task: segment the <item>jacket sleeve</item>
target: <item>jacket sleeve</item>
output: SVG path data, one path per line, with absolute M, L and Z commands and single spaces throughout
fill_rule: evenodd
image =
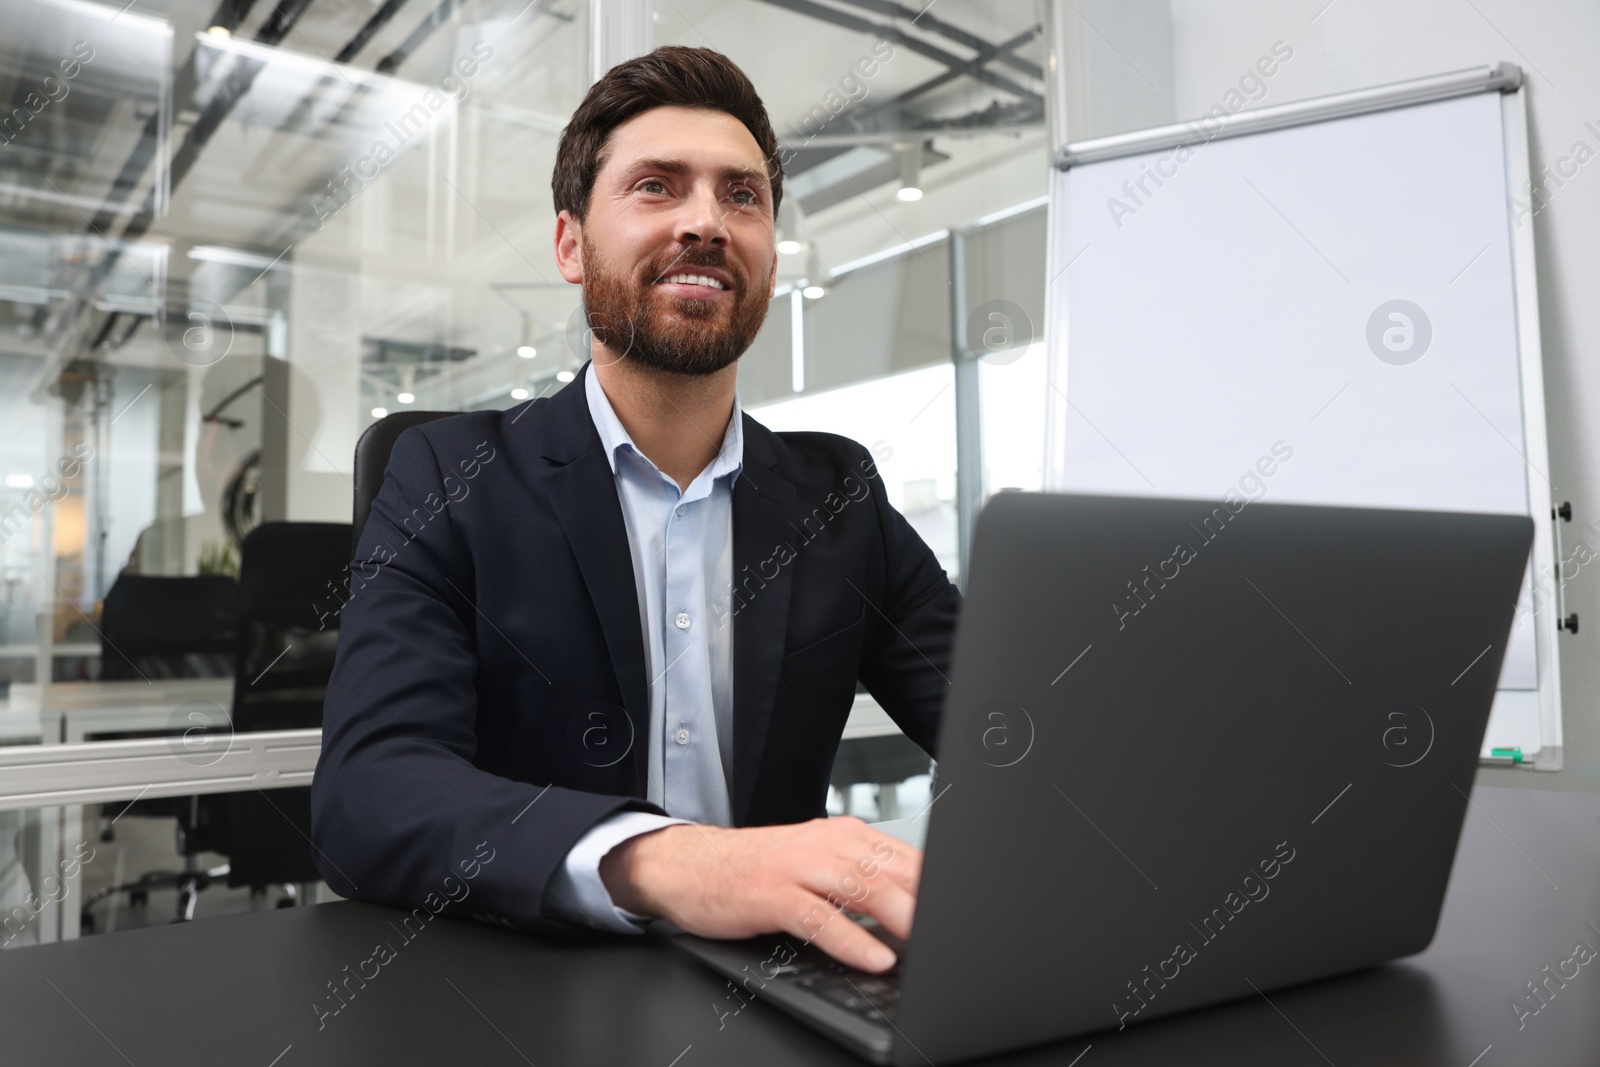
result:
M 936 760 L 940 720 L 948 690 L 954 631 L 963 598 L 933 553 L 909 522 L 889 503 L 869 452 L 862 450 L 881 536 L 883 586 L 880 599 L 868 608 L 869 629 L 859 669 L 859 680 L 906 734 Z
M 475 767 L 477 699 L 473 560 L 453 528 L 438 461 L 428 437 L 413 426 L 398 437 L 350 568 L 350 596 L 340 611 L 338 653 L 325 698 L 323 744 L 312 787 L 314 856 L 326 881 L 339 894 L 434 914 L 443 911 L 551 933 L 573 930 L 543 901 L 547 886 L 569 850 L 592 827 L 619 811 L 663 811 L 643 801 L 503 778 Z M 424 511 L 432 516 L 414 532 L 407 519 Z

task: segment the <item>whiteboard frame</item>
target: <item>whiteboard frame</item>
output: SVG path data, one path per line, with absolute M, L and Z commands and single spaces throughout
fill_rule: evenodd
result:
M 1533 575 L 1535 590 L 1540 575 L 1551 574 L 1560 582 L 1556 522 L 1550 492 L 1547 430 L 1533 222 L 1519 229 L 1512 218 L 1512 200 L 1531 176 L 1528 136 L 1526 89 L 1520 86 L 1513 92 L 1502 93 L 1502 125 L 1506 142 L 1507 222 L 1509 229 L 1522 392 L 1523 426 L 1530 513 L 1536 524 L 1533 551 Z M 1541 747 L 1533 762 L 1515 765 L 1555 772 L 1563 767 L 1563 744 L 1559 658 L 1559 610 L 1554 625 L 1542 624 L 1536 600 L 1531 620 L 1535 634 Z M 1482 763 L 1500 765 L 1509 761 L 1485 758 Z M 1546 606 L 1555 611 L 1557 601 L 1547 601 Z
M 1235 113 L 1222 119 L 1208 118 L 1061 145 L 1054 157 L 1054 168 L 1063 172 L 1075 165 L 1426 103 L 1484 92 L 1500 92 L 1506 167 L 1506 214 L 1511 258 L 1529 514 L 1536 521 L 1531 563 L 1535 594 L 1540 575 L 1551 575 L 1559 589 L 1558 535 L 1547 473 L 1549 465 L 1533 224 L 1516 227 L 1512 200 L 1531 178 L 1526 93 L 1520 67 L 1504 62 L 1421 79 Z M 1558 617 L 1543 621 L 1537 603 L 1530 622 L 1534 627 L 1540 747 L 1536 756 L 1523 762 L 1480 755 L 1480 764 L 1556 772 L 1563 767 L 1563 749 L 1558 597 L 1545 603 Z M 1066 252 L 1058 240 L 1047 241 L 1046 336 L 1062 345 L 1063 360 L 1047 359 L 1047 383 L 1065 396 L 1066 382 L 1054 380 L 1058 370 L 1070 376 L 1070 357 L 1065 351 L 1065 301 L 1054 292 L 1070 262 L 1059 262 Z M 1047 416 L 1045 469 L 1047 476 L 1064 444 L 1058 437 L 1058 419 Z M 1047 232 L 1054 237 L 1064 224 L 1062 198 L 1052 195 L 1047 208 Z M 1496 705 L 1512 694 L 1529 690 L 1497 690 Z

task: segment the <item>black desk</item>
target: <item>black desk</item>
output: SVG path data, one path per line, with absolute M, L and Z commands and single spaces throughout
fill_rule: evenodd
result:
M 379 1064 L 696 1067 L 708 1065 L 858 1064 L 856 1059 L 760 1001 L 718 1021 L 733 1003 L 712 973 L 651 939 L 582 947 L 555 944 L 484 925 L 438 919 L 404 944 L 393 927 L 403 912 L 344 902 L 139 930 L 0 953 L 0 1057 L 6 1064 L 273 1067 Z M 1520 1026 L 1510 1003 L 1549 967 L 1558 968 L 1580 941 L 1600 952 L 1600 797 L 1478 787 L 1437 935 L 1427 953 L 1362 973 L 1114 1031 L 1107 1031 L 990 1062 L 1092 1066 L 1185 1064 L 1487 1067 L 1600 1063 L 1600 957 L 1587 964 Z M 396 945 L 395 957 L 319 1030 L 315 1003 L 328 996 L 327 984 L 369 957 L 379 940 Z M 1382 893 L 1382 872 L 1374 871 L 1373 893 Z

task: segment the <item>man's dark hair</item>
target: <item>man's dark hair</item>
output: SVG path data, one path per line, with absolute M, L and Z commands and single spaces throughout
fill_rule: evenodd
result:
M 609 137 L 616 128 L 638 114 L 657 107 L 673 105 L 724 111 L 741 121 L 751 133 L 766 160 L 774 219 L 781 199 L 783 174 L 777 141 L 762 101 L 744 72 L 726 56 L 707 48 L 663 45 L 648 54 L 619 63 L 591 87 L 560 136 L 552 179 L 555 212 L 567 210 L 581 222 L 585 220 L 596 177 L 606 161 Z

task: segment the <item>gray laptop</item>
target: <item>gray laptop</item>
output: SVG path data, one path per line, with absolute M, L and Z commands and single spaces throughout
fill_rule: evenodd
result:
M 1097 1031 L 1116 1031 L 1181 1011 L 1363 968 L 1423 950 L 1434 935 L 1531 543 L 1533 522 L 1524 516 L 1251 504 L 1236 512 L 1214 502 L 1003 492 L 980 514 L 941 730 L 933 806 L 924 814 L 926 855 L 913 936 L 887 977 L 846 970 L 790 935 L 726 943 L 677 934 L 677 943 L 737 983 L 742 997 L 771 1002 L 876 1063 L 940 1064 Z

